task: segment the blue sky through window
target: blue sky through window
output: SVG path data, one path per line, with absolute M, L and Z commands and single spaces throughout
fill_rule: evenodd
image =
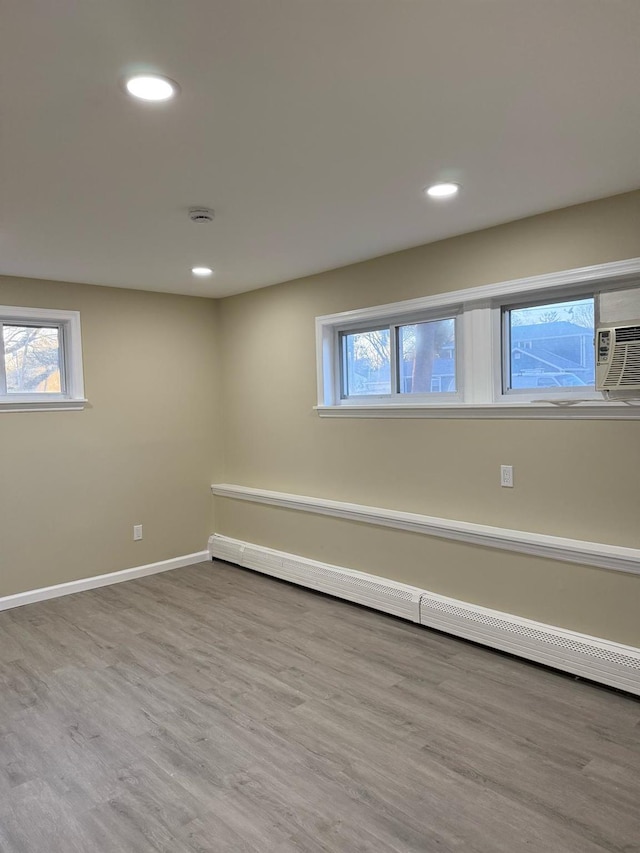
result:
M 594 298 L 584 298 L 535 306 L 513 309 L 508 312 L 510 347 L 509 370 L 509 388 L 515 390 L 586 386 L 593 386 L 595 365 L 593 342 L 594 332 Z

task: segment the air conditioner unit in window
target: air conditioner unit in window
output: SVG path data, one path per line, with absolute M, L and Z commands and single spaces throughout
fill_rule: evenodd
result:
M 611 392 L 617 397 L 627 396 L 632 397 L 640 397 L 640 319 L 631 324 L 603 327 L 599 327 L 596 332 L 596 390 Z

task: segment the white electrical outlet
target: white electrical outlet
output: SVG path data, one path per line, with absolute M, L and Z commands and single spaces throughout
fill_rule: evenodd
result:
M 501 487 L 513 488 L 514 484 L 513 475 L 513 466 L 509 465 L 500 465 L 500 483 Z
M 143 539 L 143 528 L 142 524 L 138 524 L 133 526 L 133 537 L 134 541 L 138 541 Z

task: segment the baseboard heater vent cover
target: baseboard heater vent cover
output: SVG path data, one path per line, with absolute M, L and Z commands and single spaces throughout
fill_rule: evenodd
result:
M 210 537 L 208 544 L 211 557 L 239 565 L 243 565 L 243 555 L 245 548 L 245 543 L 238 540 L 230 539 L 226 537 L 216 535 Z
M 640 649 L 627 646 L 464 602 L 377 576 L 316 561 L 215 534 L 209 538 L 209 552 L 212 558 L 224 560 L 275 577 L 401 617 L 441 631 L 525 658 L 582 677 L 640 695 Z
M 212 557 L 234 563 L 293 583 L 395 615 L 419 623 L 419 601 L 423 590 L 376 576 L 320 562 L 271 549 L 245 543 L 216 534 L 209 539 L 209 550 Z
M 420 602 L 420 624 L 458 636 L 640 695 L 640 650 L 497 611 L 468 604 L 431 593 L 423 593 Z

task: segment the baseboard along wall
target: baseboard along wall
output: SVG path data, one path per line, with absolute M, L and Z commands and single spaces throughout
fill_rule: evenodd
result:
M 635 694 L 640 696 L 640 649 L 538 622 L 443 596 L 432 592 L 377 576 L 329 564 L 220 535 L 215 533 L 209 540 L 209 553 L 212 559 L 218 559 L 366 606 L 579 676 Z
M 209 560 L 211 555 L 206 550 L 162 561 L 118 571 L 94 576 L 64 583 L 27 591 L 11 595 L 0 597 L 0 611 L 80 592 L 100 587 L 127 581 Z

